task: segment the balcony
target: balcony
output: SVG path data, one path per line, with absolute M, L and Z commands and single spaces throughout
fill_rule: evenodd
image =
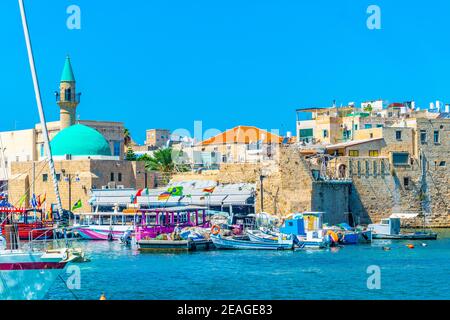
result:
M 81 97 L 81 93 L 73 94 L 67 94 L 67 93 L 63 96 L 59 95 L 61 94 L 57 92 L 55 92 L 56 100 L 57 103 L 63 102 L 67 102 L 80 103 Z

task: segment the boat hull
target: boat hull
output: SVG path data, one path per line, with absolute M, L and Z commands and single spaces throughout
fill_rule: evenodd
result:
M 198 251 L 209 250 L 214 248 L 214 243 L 210 240 L 193 240 L 195 241 L 183 240 L 140 240 L 138 242 L 139 250 L 142 251 Z
M 55 281 L 64 270 L 66 266 L 67 262 L 63 262 L 60 257 L 56 257 L 45 259 L 43 253 L 0 253 L 0 300 L 40 300 L 44 298 L 48 291 Z
M 80 236 L 80 237 L 86 240 L 94 240 L 101 241 L 110 240 L 110 233 L 113 240 L 119 240 L 123 236 L 125 232 L 129 231 L 133 231 L 133 226 L 113 226 L 111 231 L 111 226 L 81 226 L 73 228 Z
M 243 250 L 293 250 L 294 246 L 292 241 L 290 241 L 279 243 L 272 243 L 255 241 L 245 240 L 239 240 L 224 238 L 220 236 L 211 236 L 211 239 L 217 249 Z
M 437 240 L 437 234 L 435 233 L 420 233 L 408 234 L 390 235 L 386 235 L 373 233 L 375 234 L 372 235 L 373 239 L 396 240 Z

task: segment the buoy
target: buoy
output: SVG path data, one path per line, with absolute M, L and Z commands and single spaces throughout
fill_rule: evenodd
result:
M 389 251 L 392 249 L 389 247 L 383 247 L 381 248 L 385 251 Z
M 100 298 L 101 301 L 107 300 L 105 295 L 103 292 Z
M 422 243 L 423 248 L 424 247 L 427 247 L 427 244 L 426 243 Z
M 416 247 L 412 244 L 408 244 L 407 247 L 411 249 L 414 249 Z

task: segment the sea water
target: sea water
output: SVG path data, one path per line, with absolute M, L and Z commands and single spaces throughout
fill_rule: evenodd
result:
M 80 273 L 63 274 L 62 280 L 55 283 L 48 295 L 48 299 L 99 299 L 103 292 L 108 300 L 175 299 L 198 299 L 203 300 L 226 299 L 287 299 L 450 299 L 450 231 L 441 231 L 437 241 L 397 241 L 375 240 L 372 244 L 349 246 L 318 251 L 216 251 L 185 253 L 141 253 L 135 248 L 128 248 L 117 242 L 97 242 L 87 241 L 78 243 L 86 252 L 91 261 L 87 263 L 76 264 Z M 64 281 L 75 275 L 79 277 L 79 287 L 69 291 Z M 411 243 L 415 245 L 415 249 L 409 249 L 406 245 Z M 382 249 L 389 246 L 389 252 Z

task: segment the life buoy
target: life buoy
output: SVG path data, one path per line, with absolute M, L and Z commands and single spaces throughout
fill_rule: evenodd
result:
M 221 230 L 220 226 L 216 225 L 215 225 L 211 228 L 211 232 L 213 235 L 217 235 L 219 234 Z

